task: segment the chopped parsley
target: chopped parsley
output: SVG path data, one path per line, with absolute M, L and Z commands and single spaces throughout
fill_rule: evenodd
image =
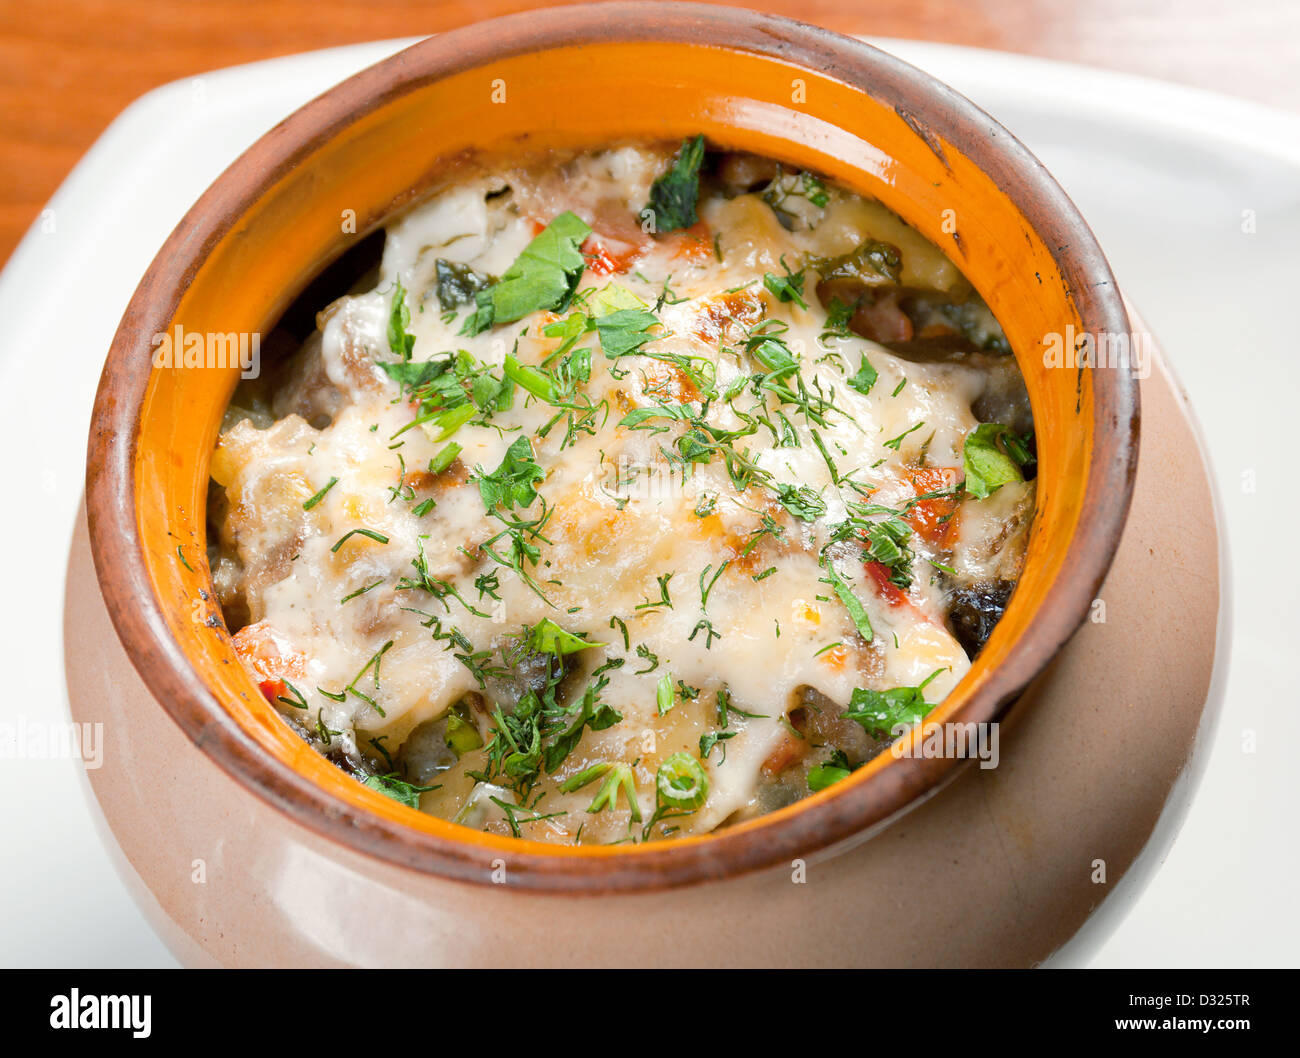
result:
M 437 295 L 440 306 L 444 312 L 452 312 L 461 307 L 475 302 L 477 294 L 491 285 L 493 279 L 476 272 L 468 265 L 439 258 L 435 263 L 435 273 L 437 284 Z
M 807 777 L 807 784 L 811 792 L 816 792 L 826 788 L 848 777 L 854 769 L 843 751 L 836 749 L 827 761 L 817 764 L 809 770 Z
M 883 691 L 860 688 L 853 690 L 848 709 L 843 713 L 846 718 L 857 722 L 875 738 L 891 738 L 898 727 L 912 725 L 923 719 L 933 707 L 933 703 L 926 703 L 922 691 L 945 669 L 936 670 L 917 687 L 897 687 Z
M 399 278 L 395 284 L 389 320 L 387 328 L 387 338 L 390 349 L 405 363 L 411 360 L 415 337 L 406 331 L 410 321 L 410 312 L 406 302 L 405 291 Z
M 605 644 L 588 640 L 583 636 L 570 633 L 548 618 L 543 618 L 531 631 L 529 637 L 530 648 L 536 652 L 553 654 L 558 657 Z
M 375 541 L 381 544 L 386 544 L 390 541 L 388 537 L 378 532 L 365 528 L 357 528 L 349 531 L 342 536 L 331 548 L 331 553 L 337 553 L 346 541 L 353 536 L 358 535 L 366 537 Z
M 315 507 L 338 482 L 338 478 L 332 476 L 324 487 L 302 504 L 304 510 L 308 511 Z
M 979 499 L 986 498 L 1003 485 L 1023 480 L 1022 467 L 1033 460 L 1024 440 L 1007 426 L 995 423 L 986 423 L 978 426 L 968 434 L 963 447 L 963 467 L 965 474 L 965 489 L 972 496 Z
M 702 760 L 707 760 L 715 746 L 720 747 L 720 755 L 719 764 L 725 763 L 726 757 L 726 749 L 725 742 L 740 733 L 736 731 L 716 731 L 700 736 L 699 743 L 699 753 Z
M 475 473 L 481 497 L 485 507 L 489 512 L 499 508 L 512 509 L 517 506 L 523 508 L 529 507 L 538 496 L 534 485 L 545 478 L 545 474 L 535 460 L 532 444 L 526 436 L 521 436 L 510 445 L 500 465 L 490 475 L 477 466 Z
M 623 716 L 599 697 L 609 680 L 600 674 L 586 688 L 580 701 L 570 705 L 561 704 L 557 698 L 559 685 L 567 672 L 560 656 L 550 656 L 546 679 L 542 688 L 528 690 L 511 712 L 507 713 L 499 707 L 492 713 L 493 730 L 486 747 L 487 763 L 485 772 L 469 774 L 477 779 L 504 783 L 525 797 L 539 779 L 542 772 L 554 773 L 579 742 L 585 730 L 600 731 L 621 722 Z M 519 651 L 528 650 L 525 643 Z
M 591 233 L 591 228 L 573 212 L 567 211 L 554 218 L 528 245 L 497 282 L 478 291 L 475 296 L 476 310 L 467 317 L 460 333 L 472 336 L 501 324 L 515 321 L 541 310 L 564 311 L 573 296 L 585 268 L 585 260 L 579 248 Z
M 822 578 L 824 582 L 830 584 L 850 615 L 858 632 L 868 643 L 874 638 L 874 633 L 864 605 L 857 597 L 850 586 L 835 570 L 828 556 L 823 556 L 822 563 L 827 573 L 827 578 Z
M 808 486 L 796 486 L 788 484 L 778 484 L 773 487 L 778 501 L 790 514 L 801 520 L 812 522 L 826 513 L 826 505 L 817 492 Z
M 413 809 L 419 809 L 421 793 L 439 789 L 439 785 L 427 786 L 416 786 L 402 779 L 395 774 L 372 775 L 363 780 L 363 785 L 379 792 Z
M 694 225 L 698 219 L 696 210 L 699 192 L 699 175 L 705 152 L 705 140 L 702 134 L 683 142 L 669 171 L 655 180 L 651 188 L 649 201 L 646 208 L 653 214 L 656 232 L 668 232 Z
M 914 556 L 908 544 L 912 532 L 911 527 L 898 518 L 892 516 L 882 520 L 870 522 L 864 530 L 866 545 L 864 557 L 868 560 L 880 563 L 889 569 L 891 581 L 901 589 L 907 589 L 912 583 L 911 567 Z
M 780 276 L 770 272 L 765 272 L 763 278 L 764 286 L 781 302 L 786 303 L 793 302 L 806 311 L 808 307 L 804 297 L 805 271 L 792 272 L 782 255 L 780 261 L 784 274 Z
M 864 355 L 862 358 L 860 367 L 857 373 L 846 380 L 846 385 L 864 395 L 868 395 L 878 378 L 878 373 Z

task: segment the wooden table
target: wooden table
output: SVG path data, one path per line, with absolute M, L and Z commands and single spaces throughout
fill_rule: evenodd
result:
M 203 0 L 0 0 L 0 262 L 5 259 L 71 168 L 115 116 L 136 97 L 158 85 L 219 67 L 334 45 L 443 31 L 480 18 L 546 5 L 526 0 Z M 961 0 L 760 0 L 748 5 L 850 33 L 933 40 L 1020 52 L 1110 67 L 1214 89 L 1300 110 L 1300 4 L 1295 0 Z

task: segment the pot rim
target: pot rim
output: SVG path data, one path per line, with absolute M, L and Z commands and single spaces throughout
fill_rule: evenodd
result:
M 325 839 L 391 864 L 466 882 L 488 884 L 501 849 L 418 830 L 346 804 L 265 751 L 234 720 L 198 676 L 170 631 L 150 579 L 136 520 L 135 467 L 141 408 L 153 366 L 133 354 L 139 334 L 159 331 L 152 323 L 171 318 L 199 263 L 269 186 L 318 146 L 362 115 L 420 85 L 503 58 L 589 42 L 655 41 L 712 45 L 804 67 L 864 88 L 894 109 L 937 154 L 940 138 L 956 146 L 1010 195 L 1047 242 L 1089 330 L 1098 333 L 1128 333 L 1128 316 L 1103 253 L 1073 204 L 1028 149 L 974 104 L 915 67 L 860 41 L 778 16 L 694 3 L 656 4 L 617 2 L 527 12 L 478 23 L 422 41 L 345 80 L 292 114 L 241 155 L 191 208 L 160 251 L 134 294 L 112 344 L 96 398 L 88 446 L 87 507 L 97 578 L 119 638 L 151 695 L 204 754 L 241 785 Z M 870 835 L 955 776 L 958 759 L 899 758 L 864 782 L 833 789 L 788 810 L 709 835 L 612 850 L 611 855 L 576 858 L 525 840 L 511 854 L 506 887 L 584 893 L 657 889 L 731 877 L 801 858 Z M 1083 508 L 1062 567 L 1031 624 L 1001 663 L 947 720 L 982 723 L 999 718 L 1079 627 L 1112 561 L 1128 511 L 1136 470 L 1139 418 L 1137 382 L 1128 370 L 1093 371 L 1093 423 L 1104 456 L 1090 461 Z

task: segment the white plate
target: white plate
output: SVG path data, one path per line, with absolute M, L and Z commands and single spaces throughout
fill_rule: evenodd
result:
M 1153 882 L 1095 960 L 1096 965 L 1294 965 L 1300 929 L 1293 893 L 1300 862 L 1293 812 L 1300 786 L 1291 751 L 1300 741 L 1300 712 L 1287 661 L 1299 594 L 1291 541 L 1300 516 L 1291 434 L 1300 397 L 1300 354 L 1292 318 L 1300 277 L 1300 118 L 1198 91 L 1082 67 L 941 45 L 885 40 L 880 45 L 956 87 L 998 118 L 1042 159 L 1089 219 L 1125 290 L 1155 330 L 1197 408 L 1221 491 L 1233 566 L 1233 648 L 1226 701 L 1205 776 L 1180 836 Z M 4 486 L 11 498 L 0 531 L 9 605 L 2 650 L 6 677 L 0 724 L 59 724 L 65 719 L 60 626 L 64 563 L 82 482 L 88 416 L 102 359 L 137 280 L 184 211 L 236 154 L 305 100 L 408 42 L 382 42 L 319 52 L 225 70 L 157 89 L 124 111 L 74 170 L 0 276 L 0 432 L 6 453 Z M 0 759 L 0 907 L 0 961 L 14 965 L 172 965 L 172 959 L 137 912 L 97 836 L 80 766 L 68 760 Z

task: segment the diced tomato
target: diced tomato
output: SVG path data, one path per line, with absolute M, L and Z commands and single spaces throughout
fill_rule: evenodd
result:
M 582 248 L 582 252 L 587 261 L 587 267 L 594 275 L 605 276 L 621 273 L 626 270 L 626 265 L 610 252 L 604 244 L 593 238 L 588 238 Z
M 836 644 L 823 652 L 820 656 L 822 663 L 836 670 L 843 670 L 848 657 L 848 651 L 843 644 Z
M 232 644 L 245 665 L 251 668 L 259 680 L 259 689 L 273 705 L 279 697 L 287 695 L 286 679 L 302 679 L 306 672 L 306 657 L 291 648 L 265 620 L 245 627 L 232 637 Z
M 897 606 L 910 602 L 905 592 L 891 581 L 889 568 L 880 562 L 872 561 L 866 564 L 867 571 L 876 585 L 878 593 L 892 606 Z
M 903 517 L 922 540 L 946 550 L 951 548 L 956 541 L 958 518 L 958 497 L 949 495 L 920 500 L 913 505 Z M 960 482 L 960 472 L 954 468 L 938 467 L 907 467 L 905 471 L 918 497 L 951 489 Z
M 699 220 L 694 225 L 673 234 L 677 237 L 678 245 L 674 253 L 675 258 L 686 258 L 697 262 L 711 257 L 714 253 L 712 233 L 704 221 Z

